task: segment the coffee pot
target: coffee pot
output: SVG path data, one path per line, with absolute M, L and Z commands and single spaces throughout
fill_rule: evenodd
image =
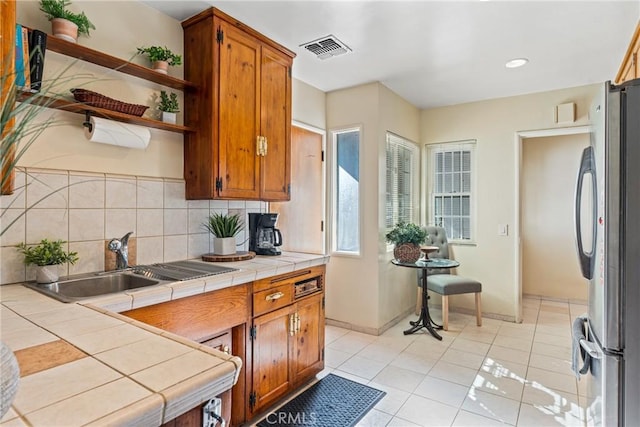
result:
M 249 213 L 249 251 L 255 252 L 258 255 L 280 255 L 282 251 L 277 247 L 282 245 L 282 236 L 280 230 L 275 227 L 278 215 L 277 213 Z

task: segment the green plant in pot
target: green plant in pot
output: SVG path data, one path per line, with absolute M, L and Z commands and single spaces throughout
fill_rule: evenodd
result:
M 79 259 L 76 252 L 67 252 L 62 248 L 66 242 L 61 240 L 51 241 L 47 239 L 43 239 L 40 243 L 34 246 L 28 246 L 24 243 L 17 244 L 17 250 L 24 255 L 24 263 L 28 265 L 32 264 L 37 266 L 36 275 L 36 281 L 39 283 L 50 283 L 58 281 L 58 265 L 69 263 L 74 264 Z
M 84 12 L 74 13 L 66 8 L 71 4 L 70 0 L 40 0 L 40 10 L 45 13 L 46 17 L 52 24 L 52 32 L 55 37 L 60 38 L 75 44 L 79 35 L 90 36 L 90 30 L 95 28 Z
M 156 71 L 164 74 L 168 74 L 168 66 L 175 66 L 180 65 L 182 60 L 181 55 L 174 54 L 168 47 L 154 46 L 149 47 L 137 47 L 137 54 L 146 54 L 152 64 L 152 68 Z
M 162 121 L 166 123 L 176 124 L 176 115 L 179 111 L 179 107 L 178 98 L 177 94 L 172 92 L 169 95 L 166 91 L 162 90 L 160 93 L 160 100 L 158 108 L 162 113 Z
M 385 235 L 387 241 L 395 244 L 394 251 L 394 256 L 399 262 L 414 263 L 421 257 L 420 245 L 425 241 L 427 234 L 425 229 L 415 224 L 399 221 L 394 228 Z
M 204 226 L 214 237 L 213 241 L 214 245 L 213 252 L 216 255 L 231 255 L 236 253 L 236 241 L 235 236 L 244 228 L 244 224 L 239 215 L 237 214 L 226 215 L 226 214 L 213 213 L 209 217 Z

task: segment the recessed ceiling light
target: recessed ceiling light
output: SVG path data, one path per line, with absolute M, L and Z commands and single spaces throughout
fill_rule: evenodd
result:
M 504 65 L 508 68 L 517 68 L 523 66 L 529 62 L 530 61 L 526 58 L 517 58 L 510 60 Z

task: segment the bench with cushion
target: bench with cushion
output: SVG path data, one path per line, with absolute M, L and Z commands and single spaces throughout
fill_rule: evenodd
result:
M 448 331 L 448 299 L 449 295 L 469 293 L 475 293 L 476 318 L 478 327 L 482 325 L 481 310 L 481 296 L 482 286 L 480 282 L 476 280 L 461 276 L 450 274 L 449 269 L 428 269 L 427 286 L 428 290 L 442 295 L 442 307 L 443 329 Z M 438 247 L 438 251 L 431 253 L 429 258 L 449 258 L 448 243 L 445 230 L 441 227 L 428 226 L 426 229 L 428 233 L 425 244 Z M 418 270 L 418 285 L 420 286 L 422 282 L 422 270 Z M 422 298 L 419 298 L 418 303 L 419 305 Z

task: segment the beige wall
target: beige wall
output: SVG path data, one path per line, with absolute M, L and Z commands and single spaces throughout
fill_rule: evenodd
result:
M 52 110 L 58 122 L 64 125 L 48 129 L 27 152 L 20 162 L 22 166 L 84 171 L 118 173 L 156 177 L 183 178 L 183 135 L 151 128 L 151 142 L 146 150 L 137 150 L 91 143 L 86 140 L 81 123 L 85 120 L 82 115 Z M 96 27 L 89 37 L 80 37 L 79 44 L 125 59 L 132 58 L 138 46 L 166 45 L 175 53 L 182 54 L 183 38 L 182 29 L 179 22 L 139 2 L 78 1 L 73 2 L 71 9 L 76 12 L 84 11 Z M 45 60 L 45 79 L 50 79 L 60 73 L 63 68 L 71 63 L 72 67 L 64 76 L 76 76 L 56 88 L 56 92 L 71 95 L 67 89 L 81 86 L 125 102 L 151 105 L 152 99 L 163 87 L 145 80 L 118 73 L 96 66 L 48 51 Z M 19 23 L 50 33 L 50 24 L 38 8 L 38 1 L 17 1 L 17 19 Z M 169 72 L 173 76 L 182 78 L 182 67 L 172 67 Z M 143 65 L 148 65 L 145 57 L 138 56 L 132 61 Z M 145 118 L 159 113 L 152 107 L 145 114 Z M 178 91 L 180 98 L 182 106 L 182 93 Z M 179 114 L 179 123 L 183 119 Z
M 326 94 L 322 91 L 301 81 L 294 79 L 292 91 L 292 115 L 295 122 L 305 124 L 321 130 L 326 129 Z M 294 60 L 294 68 L 295 66 L 295 58 Z
M 574 218 L 574 198 L 577 172 L 583 149 L 589 145 L 589 134 L 533 138 L 528 138 L 523 141 L 521 194 L 522 266 L 522 288 L 524 294 L 575 300 L 587 300 L 587 282 L 581 275 L 575 247 Z
M 416 301 L 416 271 L 410 269 L 393 266 L 390 261 L 393 257 L 393 252 L 387 250 L 388 246 L 385 239 L 386 181 L 386 132 L 390 131 L 418 144 L 420 137 L 420 111 L 415 107 L 381 84 L 379 90 L 380 97 L 378 134 L 379 139 L 378 154 L 378 252 L 379 286 L 379 311 L 378 328 L 386 327 L 393 320 L 415 307 Z
M 385 132 L 389 130 L 407 138 L 417 140 L 419 135 L 419 110 L 408 103 L 379 83 L 372 83 L 327 94 L 327 127 L 329 131 L 354 126 L 362 126 L 360 154 L 361 237 L 361 255 L 356 257 L 332 254 L 327 273 L 327 318 L 347 323 L 357 329 L 373 332 L 380 330 L 390 321 L 415 305 L 415 272 L 394 267 L 389 262 L 392 257 L 387 251 L 384 239 L 384 176 L 381 172 L 385 167 Z M 331 151 L 328 158 L 334 158 Z
M 476 208 L 477 224 L 475 244 L 466 246 L 458 245 L 454 247 L 455 258 L 461 263 L 457 273 L 480 280 L 483 284 L 483 310 L 512 319 L 518 316 L 518 290 L 516 273 L 516 258 L 519 252 L 517 231 L 514 227 L 518 213 L 518 203 L 516 199 L 517 161 L 516 156 L 518 151 L 517 132 L 588 124 L 588 108 L 600 85 L 581 87 L 425 110 L 421 114 L 421 142 L 426 144 L 470 139 L 477 139 L 476 154 L 477 180 Z M 553 119 L 553 106 L 574 101 L 577 106 L 576 122 L 571 124 L 554 124 Z M 463 295 L 451 298 L 451 304 L 471 309 L 473 305 L 473 296 Z M 505 237 L 497 235 L 498 224 L 509 224 L 509 235 Z

